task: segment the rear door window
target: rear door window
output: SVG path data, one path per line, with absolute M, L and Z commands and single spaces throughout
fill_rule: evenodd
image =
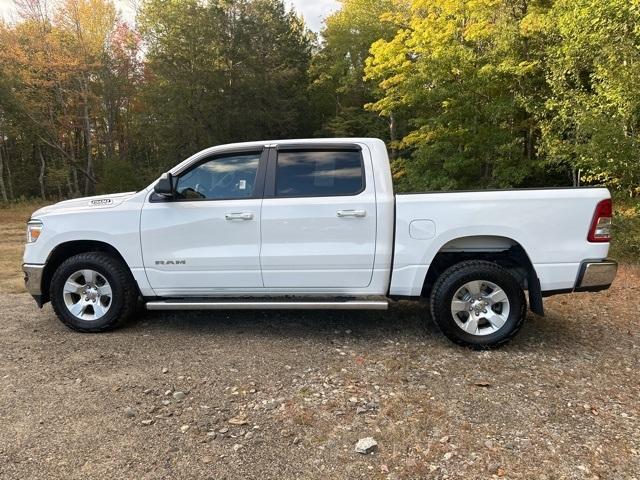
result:
M 276 197 L 304 197 L 343 196 L 356 195 L 363 191 L 365 186 L 362 156 L 360 150 L 322 150 L 303 149 L 299 150 L 285 150 L 278 152 L 276 171 Z

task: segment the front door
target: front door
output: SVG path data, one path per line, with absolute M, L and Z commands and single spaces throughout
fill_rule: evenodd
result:
M 176 177 L 176 198 L 166 200 L 152 193 L 143 208 L 141 216 L 141 240 L 145 270 L 152 288 L 161 296 L 189 296 L 237 290 L 259 289 L 263 287 L 259 258 L 260 246 L 261 206 L 266 160 L 261 150 L 220 154 L 200 160 Z
M 369 153 L 361 150 L 358 145 L 348 146 L 309 147 L 295 146 L 280 147 L 270 157 L 262 211 L 262 240 L 261 259 L 264 284 L 266 288 L 302 289 L 331 292 L 339 292 L 347 289 L 368 287 L 372 279 L 376 241 L 376 207 L 375 190 Z

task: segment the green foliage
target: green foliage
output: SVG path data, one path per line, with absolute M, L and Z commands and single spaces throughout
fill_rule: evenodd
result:
M 535 56 L 520 33 L 520 24 L 526 17 L 527 9 L 516 2 L 493 0 L 415 0 L 395 37 L 390 41 L 377 41 L 372 47 L 366 70 L 367 77 L 378 82 L 384 94 L 368 107 L 384 116 L 403 114 L 408 124 L 407 132 L 399 145 L 406 153 L 396 171 L 400 182 L 411 189 L 476 189 L 522 185 L 541 168 L 535 149 L 538 134 L 525 100 L 537 91 L 543 80 Z
M 367 78 L 378 83 L 382 94 L 367 107 L 385 117 L 400 116 L 406 119 L 405 133 L 399 145 L 403 151 L 394 168 L 400 186 L 407 189 L 468 189 L 576 183 L 604 184 L 633 193 L 640 182 L 640 151 L 638 141 L 640 100 L 640 2 L 636 1 L 566 0 L 413 0 L 406 14 L 397 18 L 397 30 L 393 39 L 374 42 L 365 70 Z
M 392 0 L 343 0 L 341 9 L 327 18 L 322 34 L 323 46 L 313 59 L 310 71 L 311 81 L 310 90 L 314 96 L 322 124 L 319 135 L 338 136 L 368 136 L 388 138 L 389 125 L 384 119 L 364 109 L 364 105 L 375 98 L 375 84 L 364 80 L 364 68 L 371 44 L 381 38 L 392 37 L 395 30 L 393 24 L 383 19 L 397 8 Z
M 46 0 L 29 0 L 30 7 L 15 24 L 0 23 L 0 182 L 1 198 L 70 196 L 142 187 L 164 170 L 204 147 L 237 141 L 317 136 L 371 136 L 385 139 L 389 144 L 396 189 L 403 191 L 602 184 L 631 196 L 640 194 L 640 0 L 342 0 L 340 9 L 328 17 L 318 39 L 282 0 L 142 0 L 135 30 L 119 18 L 113 0 L 63 0 L 53 10 L 44 8 Z
M 99 173 L 100 180 L 97 186 L 96 190 L 98 194 L 104 194 L 116 192 L 121 192 L 136 191 L 148 185 L 144 178 L 134 167 L 131 162 L 120 159 L 107 159 L 101 166 Z
M 67 167 L 61 163 L 56 165 L 51 165 L 46 172 L 45 182 L 50 191 L 58 198 L 64 198 L 64 193 L 67 189 L 67 185 L 69 181 L 69 172 Z
M 636 263 L 640 262 L 640 199 L 621 195 L 617 195 L 614 199 L 613 238 L 611 245 L 610 255 L 614 258 L 624 261 Z
M 312 37 L 294 13 L 287 12 L 281 0 L 234 0 L 223 2 L 187 0 L 147 0 L 143 3 L 140 19 L 141 32 L 148 46 L 147 57 L 148 81 L 144 88 L 141 130 L 147 133 L 163 167 L 173 164 L 180 158 L 206 147 L 220 143 L 271 138 L 284 138 L 304 135 L 311 128 L 308 124 L 307 72 L 311 56 Z
M 561 162 L 583 170 L 587 182 L 604 184 L 630 192 L 635 191 L 640 183 L 640 81 L 640 2 L 625 0 L 557 0 L 549 12 L 550 20 L 546 32 L 550 41 L 546 51 L 546 78 L 551 90 L 545 102 L 545 110 L 541 117 L 543 136 L 542 150 L 550 162 Z

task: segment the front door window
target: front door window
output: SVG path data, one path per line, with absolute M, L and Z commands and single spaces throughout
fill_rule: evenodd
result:
M 260 153 L 246 153 L 214 158 L 199 164 L 179 177 L 176 186 L 176 198 L 183 200 L 215 200 L 251 198 L 254 194 L 260 157 Z

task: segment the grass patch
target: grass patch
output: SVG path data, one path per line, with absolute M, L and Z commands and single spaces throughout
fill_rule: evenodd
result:
M 23 275 L 21 267 L 26 235 L 26 222 L 30 217 L 31 213 L 40 207 L 42 203 L 35 203 L 22 202 L 6 204 L 0 206 L 0 270 L 3 274 L 0 277 L 0 293 L 20 293 L 25 291 L 24 286 Z

